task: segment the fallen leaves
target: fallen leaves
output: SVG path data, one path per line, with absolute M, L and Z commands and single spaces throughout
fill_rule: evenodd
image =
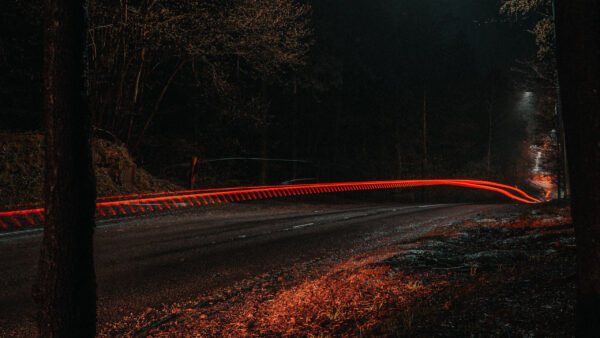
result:
M 145 312 L 139 317 L 133 317 L 104 335 L 197 336 L 354 336 L 370 332 L 380 332 L 390 316 L 398 318 L 392 332 L 406 334 L 417 330 L 456 330 L 471 329 L 469 318 L 477 318 L 482 328 L 493 327 L 491 316 L 504 316 L 503 311 L 489 315 L 476 310 L 462 315 L 460 308 L 469 308 L 469 303 L 465 306 L 465 297 L 493 291 L 501 282 L 517 292 L 503 294 L 503 302 L 509 305 L 520 302 L 523 284 L 529 285 L 528 280 L 521 281 L 517 278 L 524 267 L 534 269 L 567 256 L 556 254 L 556 249 L 570 250 L 573 246 L 573 229 L 565 224 L 567 217 L 545 213 L 516 217 L 483 217 L 443 227 L 426 234 L 415 242 L 382 248 L 340 261 L 335 261 L 317 270 L 298 271 L 294 270 L 263 276 L 254 281 L 229 287 L 210 297 L 171 306 L 159 314 L 155 311 Z M 441 319 L 430 329 L 431 322 L 422 318 L 421 310 L 425 313 L 440 312 L 440 316 L 453 315 L 452 320 Z M 511 326 L 509 330 L 523 332 L 519 326 Z M 508 314 L 506 321 L 521 319 Z M 516 313 L 522 308 L 521 304 L 510 310 Z M 446 292 L 449 298 L 436 300 Z M 472 302 L 485 302 L 476 297 Z M 462 282 L 464 289 L 457 289 Z
M 184 324 L 186 335 L 215 336 L 223 335 L 232 336 L 306 336 L 312 334 L 334 334 L 338 333 L 349 334 L 357 333 L 374 325 L 393 310 L 401 309 L 406 302 L 430 291 L 434 284 L 424 286 L 421 281 L 393 271 L 388 266 L 374 266 L 367 265 L 359 268 L 333 272 L 312 280 L 307 280 L 295 286 L 278 291 L 273 296 L 267 296 L 258 290 L 245 295 L 244 300 L 209 316 L 205 313 L 199 314 L 189 311 L 182 315 L 178 325 L 168 325 L 155 332 L 181 334 Z

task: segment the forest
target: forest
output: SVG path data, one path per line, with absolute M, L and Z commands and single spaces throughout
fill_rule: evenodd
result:
M 154 175 L 187 186 L 192 158 L 199 158 L 197 186 L 223 186 L 239 184 L 276 184 L 289 181 L 322 182 L 369 179 L 402 179 L 436 177 L 477 177 L 524 185 L 531 179 L 533 131 L 532 113 L 522 110 L 531 71 L 515 71 L 515 62 L 535 55 L 533 36 L 523 30 L 530 21 L 508 19 L 492 1 L 456 7 L 446 2 L 329 0 L 313 2 L 278 0 L 224 0 L 171 2 L 158 0 L 112 1 L 90 1 L 89 58 L 89 90 L 95 136 L 125 145 L 138 164 Z M 5 1 L 1 5 L 3 31 L 1 72 L 2 130 L 23 132 L 41 130 L 42 54 L 41 5 L 28 1 Z M 517 53 L 510 50 L 514 45 L 527 47 Z M 543 101 L 547 92 L 534 100 Z M 530 103 L 536 111 L 539 101 Z M 547 127 L 541 134 L 550 135 Z
M 596 337 L 600 329 L 600 169 L 600 92 L 600 2 L 583 0 L 361 0 L 43 0 L 7 0 L 0 3 L 0 336 L 84 337 L 101 336 L 418 336 L 565 336 Z

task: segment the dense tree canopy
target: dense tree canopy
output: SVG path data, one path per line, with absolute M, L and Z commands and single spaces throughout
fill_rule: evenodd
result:
M 515 76 L 505 67 L 482 63 L 469 27 L 454 24 L 456 12 L 432 2 L 375 0 L 367 1 L 324 0 L 308 3 L 294 0 L 241 0 L 183 1 L 140 0 L 134 1 L 92 1 L 90 37 L 92 108 L 97 136 L 111 136 L 127 144 L 141 164 L 156 174 L 184 181 L 190 157 L 197 156 L 202 160 L 226 157 L 262 157 L 307 160 L 296 165 L 274 162 L 267 167 L 246 160 L 203 163 L 200 174 L 204 184 L 266 181 L 276 183 L 295 178 L 315 178 L 321 180 L 404 178 L 427 176 L 467 176 L 497 179 L 513 184 L 526 178 L 530 164 L 526 134 L 527 124 L 516 107 Z M 30 3 L 15 1 L 3 4 L 5 12 L 23 16 L 17 40 L 2 39 L 14 49 L 26 51 L 26 60 L 7 52 L 4 67 L 19 62 L 21 71 L 10 73 L 13 79 L 33 90 L 15 88 L 2 92 L 2 100 L 10 100 L 2 114 L 8 118 L 27 115 L 33 117 L 6 128 L 30 128 L 39 111 L 36 105 L 39 33 Z M 500 19 L 497 7 L 490 3 L 488 15 Z M 18 106 L 18 98 L 28 100 L 26 105 Z M 493 24 L 506 25 L 498 20 L 485 19 Z

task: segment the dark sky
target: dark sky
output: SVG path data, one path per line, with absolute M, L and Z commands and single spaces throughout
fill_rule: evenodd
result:
M 477 61 L 482 70 L 489 70 L 493 68 L 505 68 L 514 63 L 516 59 L 522 59 L 530 57 L 535 53 L 535 41 L 532 35 L 526 31 L 525 22 L 515 23 L 513 19 L 509 19 L 499 14 L 500 1 L 494 0 L 413 0 L 417 1 L 431 1 L 438 4 L 440 18 L 448 23 L 445 27 L 447 27 L 448 36 L 452 37 L 461 31 L 466 35 L 476 54 Z

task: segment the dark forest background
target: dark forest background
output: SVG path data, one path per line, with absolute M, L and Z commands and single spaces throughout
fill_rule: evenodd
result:
M 266 183 L 275 184 L 296 179 L 300 182 L 453 177 L 486 179 L 521 185 L 529 178 L 532 163 L 529 134 L 530 118 L 522 108 L 524 81 L 510 68 L 515 60 L 533 51 L 532 36 L 500 15 L 498 1 L 465 1 L 464 10 L 451 1 L 323 0 L 310 2 L 277 0 L 138 1 L 92 1 L 90 13 L 90 91 L 96 136 L 124 143 L 140 165 L 154 174 L 185 185 L 192 157 L 199 157 L 199 184 L 205 186 Z M 42 125 L 41 101 L 42 47 L 41 10 L 37 2 L 12 0 L 0 2 L 1 43 L 0 48 L 0 129 L 7 131 L 37 131 Z M 271 161 L 238 158 L 267 158 Z

